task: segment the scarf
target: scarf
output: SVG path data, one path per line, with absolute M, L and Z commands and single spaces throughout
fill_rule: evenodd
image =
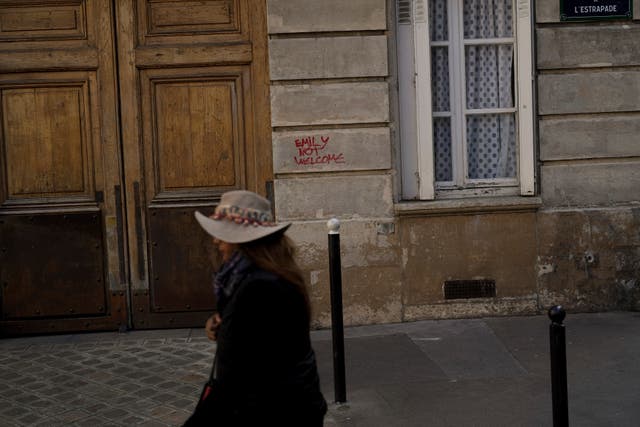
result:
M 251 261 L 240 252 L 236 251 L 228 261 L 224 262 L 218 272 L 214 275 L 213 286 L 216 297 L 219 302 L 229 298 L 232 294 L 236 285 L 241 282 L 244 277 L 246 272 L 251 265 Z

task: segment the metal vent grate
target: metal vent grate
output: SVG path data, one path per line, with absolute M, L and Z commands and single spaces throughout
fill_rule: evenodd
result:
M 397 19 L 399 24 L 411 24 L 411 20 L 412 10 L 411 12 L 412 7 L 411 0 L 396 0 L 397 10 Z
M 444 282 L 444 299 L 458 299 L 481 298 L 488 298 L 496 296 L 495 280 L 453 280 Z

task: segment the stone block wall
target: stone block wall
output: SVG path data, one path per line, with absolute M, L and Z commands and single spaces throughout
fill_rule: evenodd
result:
M 560 303 L 574 310 L 589 311 L 633 309 L 640 311 L 640 207 L 613 207 L 609 208 L 558 210 L 546 209 L 538 213 L 538 284 L 540 303 L 543 308 Z
M 490 212 L 486 211 L 413 217 L 403 217 L 400 222 L 404 275 L 404 320 L 414 320 L 428 318 L 446 318 L 494 315 L 532 314 L 537 312 L 536 273 L 536 215 L 534 210 L 524 209 L 518 212 Z M 445 299 L 444 285 L 447 281 L 488 279 L 495 282 L 496 298 L 458 299 Z
M 387 8 L 386 0 L 268 0 L 268 18 L 271 95 L 271 112 L 275 183 L 275 207 L 278 220 L 295 222 L 289 233 L 300 248 L 300 259 L 310 285 L 316 326 L 327 326 L 330 322 L 330 305 L 326 221 L 334 216 L 342 221 L 341 231 L 345 324 L 401 321 L 401 271 L 393 211 L 393 177 L 390 126 Z
M 279 221 L 293 221 L 289 234 L 301 248 L 299 256 L 311 290 L 315 326 L 329 326 L 330 312 L 326 221 L 333 216 L 341 219 L 344 313 L 346 324 L 381 323 L 420 319 L 537 313 L 557 302 L 579 311 L 640 308 L 640 32 L 640 0 L 634 0 L 634 20 L 567 24 L 559 22 L 559 3 L 555 0 L 536 1 L 535 25 L 537 110 L 538 196 L 399 203 L 399 163 L 394 157 L 400 151 L 393 130 L 397 127 L 394 52 L 393 0 L 267 0 L 268 16 L 275 210 Z M 443 286 L 446 281 L 488 279 L 496 280 L 496 298 L 445 300 Z
M 559 2 L 551 0 L 536 1 L 536 42 L 537 46 L 540 186 L 543 206 L 538 215 L 538 287 L 541 306 L 561 302 L 574 309 L 591 310 L 638 308 L 640 292 L 640 130 L 640 3 L 634 1 L 634 20 L 564 23 L 559 21 Z

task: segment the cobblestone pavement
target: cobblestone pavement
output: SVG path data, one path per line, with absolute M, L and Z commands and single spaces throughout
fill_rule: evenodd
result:
M 345 328 L 347 404 L 333 404 L 333 373 L 331 330 L 313 331 L 311 335 L 317 358 L 322 390 L 330 406 L 323 425 L 327 427 L 536 427 L 552 425 L 549 341 L 549 319 L 544 315 L 525 317 L 443 320 Z M 213 360 L 216 345 L 207 340 L 202 329 L 190 329 L 99 333 L 0 339 L 0 427 L 31 426 L 179 426 L 191 413 Z M 638 399 L 640 395 L 640 313 L 633 312 L 569 314 L 566 319 L 569 411 L 571 425 L 583 427 L 636 427 L 640 418 Z
M 129 333 L 107 333 L 25 338 L 0 340 L 0 425 L 4 427 L 21 426 L 159 426 L 180 425 L 191 412 L 208 373 L 216 346 L 205 338 L 202 330 L 183 329 L 164 331 L 140 331 Z

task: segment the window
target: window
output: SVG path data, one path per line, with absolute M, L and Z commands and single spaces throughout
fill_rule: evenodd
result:
M 398 67 L 403 184 L 403 199 L 426 199 L 489 195 L 534 195 L 531 17 L 529 0 L 397 0 L 398 35 Z

